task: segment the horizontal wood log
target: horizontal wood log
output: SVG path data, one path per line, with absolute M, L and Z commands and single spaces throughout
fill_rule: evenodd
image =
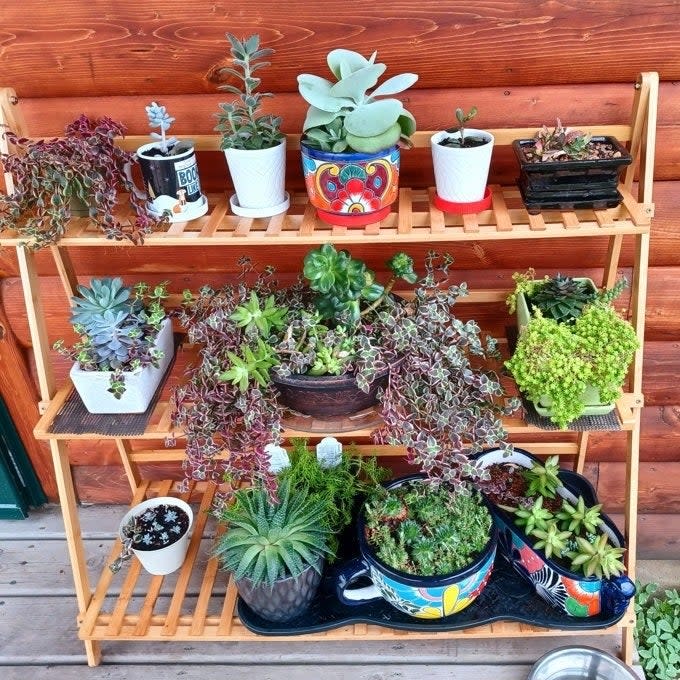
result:
M 141 6 L 136 1 L 122 0 L 103 12 L 98 4 L 78 3 L 56 0 L 37 13 L 33 2 L 9 3 L 3 9 L 0 69 L 7 82 L 21 88 L 19 94 L 37 96 L 136 94 L 199 93 L 215 89 L 216 69 L 223 64 L 228 51 L 224 34 L 228 29 L 244 36 L 258 31 L 265 46 L 276 48 L 272 68 L 262 73 L 265 90 L 295 91 L 298 72 L 324 73 L 326 52 L 333 47 L 349 47 L 369 55 L 375 48 L 392 73 L 410 70 L 420 73 L 420 87 L 479 86 L 481 63 L 484 83 L 494 86 L 584 82 L 626 82 L 634 71 L 660 69 L 665 80 L 680 79 L 680 59 L 676 58 L 680 35 L 676 4 L 657 1 L 645 3 L 644 13 L 633 0 L 603 0 L 595 4 L 571 3 L 547 4 L 539 0 L 511 3 L 425 0 L 416 6 L 402 0 L 385 7 L 365 2 L 354 3 L 350 14 L 345 3 L 334 0 L 324 3 L 322 17 L 316 6 L 300 1 L 259 6 L 245 0 L 225 4 L 199 0 L 189 4 L 175 0 Z

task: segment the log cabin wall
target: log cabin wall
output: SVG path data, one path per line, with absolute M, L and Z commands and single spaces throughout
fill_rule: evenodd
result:
M 284 117 L 284 132 L 299 132 L 306 107 L 297 93 L 296 76 L 301 72 L 324 74 L 327 51 L 342 46 L 368 54 L 376 49 L 391 74 L 414 70 L 421 78 L 402 98 L 416 117 L 420 131 L 451 126 L 455 107 L 479 107 L 475 127 L 536 127 L 560 117 L 565 124 L 628 124 L 634 81 L 639 71 L 656 70 L 661 76 L 655 191 L 656 213 L 652 230 L 645 358 L 640 509 L 644 519 L 649 513 L 648 554 L 665 550 L 674 540 L 663 535 L 663 517 L 680 511 L 680 292 L 680 235 L 680 69 L 680 8 L 676 2 L 657 0 L 486 1 L 448 0 L 396 1 L 382 7 L 362 0 L 351 3 L 328 0 L 321 6 L 296 0 L 278 3 L 238 0 L 223 2 L 56 0 L 50 3 L 26 0 L 4 3 L 0 11 L 0 84 L 15 88 L 31 136 L 58 135 L 77 114 L 108 115 L 125 123 L 130 134 L 147 134 L 144 105 L 156 99 L 178 119 L 171 131 L 178 136 L 211 132 L 219 100 L 217 70 L 227 62 L 226 30 L 243 36 L 258 32 L 264 45 L 275 49 L 271 67 L 260 72 L 263 90 L 276 93 L 266 106 Z M 47 449 L 31 440 L 30 431 L 37 416 L 35 376 L 16 260 L 12 249 L 0 251 L 0 386 L 49 496 L 56 497 Z M 179 253 L 171 248 L 113 248 L 71 252 L 80 279 L 120 273 L 129 281 L 170 279 L 173 291 L 221 281 L 236 271 L 241 250 L 192 248 Z M 569 244 L 534 240 L 524 252 L 522 242 L 457 244 L 453 252 L 461 278 L 473 285 L 509 287 L 512 272 L 534 266 L 537 271 L 600 274 L 607 243 L 569 239 Z M 72 447 L 80 499 L 97 502 L 127 501 L 129 492 L 114 449 L 105 442 L 88 442 Z M 589 452 L 589 472 L 612 513 L 622 510 L 624 436 L 593 434 Z M 69 336 L 68 309 L 50 255 L 44 252 L 37 258 L 51 340 Z M 433 185 L 431 157 L 426 148 L 402 154 L 402 184 L 421 187 Z M 205 151 L 198 156 L 202 183 L 207 191 L 223 191 L 230 186 L 222 155 Z M 249 253 L 257 264 L 272 263 L 285 275 L 298 271 L 306 248 L 299 247 Z M 512 182 L 517 171 L 507 148 L 495 151 L 491 181 Z M 502 306 L 485 306 L 468 312 L 491 330 L 500 330 L 509 321 Z M 372 245 L 359 253 L 378 271 L 392 248 Z M 288 187 L 303 187 L 297 151 L 288 157 Z M 621 260 L 622 274 L 632 263 L 632 251 L 624 250 Z M 407 248 L 417 259 L 425 254 L 427 244 Z M 68 367 L 56 358 L 57 376 L 65 377 Z

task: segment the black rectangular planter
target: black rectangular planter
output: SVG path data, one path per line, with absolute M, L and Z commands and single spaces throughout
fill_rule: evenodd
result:
M 613 136 L 593 137 L 592 141 L 609 143 L 621 153 L 621 157 L 608 159 L 555 161 L 536 163 L 528 162 L 525 158 L 523 149 L 534 144 L 534 139 L 515 140 L 512 145 L 520 167 L 519 188 L 528 211 L 533 214 L 546 209 L 570 210 L 585 208 L 603 209 L 618 206 L 622 198 L 617 188 L 620 171 L 632 161 L 630 154 Z

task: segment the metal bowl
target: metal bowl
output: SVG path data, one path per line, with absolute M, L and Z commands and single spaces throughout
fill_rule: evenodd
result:
M 529 675 L 527 680 L 639 680 L 638 676 L 627 666 L 617 658 L 599 649 L 588 647 L 571 647 L 558 648 L 546 654 L 535 663 Z

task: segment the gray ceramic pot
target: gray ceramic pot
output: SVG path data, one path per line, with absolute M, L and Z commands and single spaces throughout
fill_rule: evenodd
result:
M 317 570 L 310 566 L 297 577 L 291 577 L 277 581 L 272 587 L 266 584 L 254 585 L 250 579 L 244 578 L 235 582 L 239 595 L 256 614 L 270 621 L 277 622 L 287 621 L 295 618 L 308 609 L 318 589 L 321 579 L 321 573 L 322 563 Z

